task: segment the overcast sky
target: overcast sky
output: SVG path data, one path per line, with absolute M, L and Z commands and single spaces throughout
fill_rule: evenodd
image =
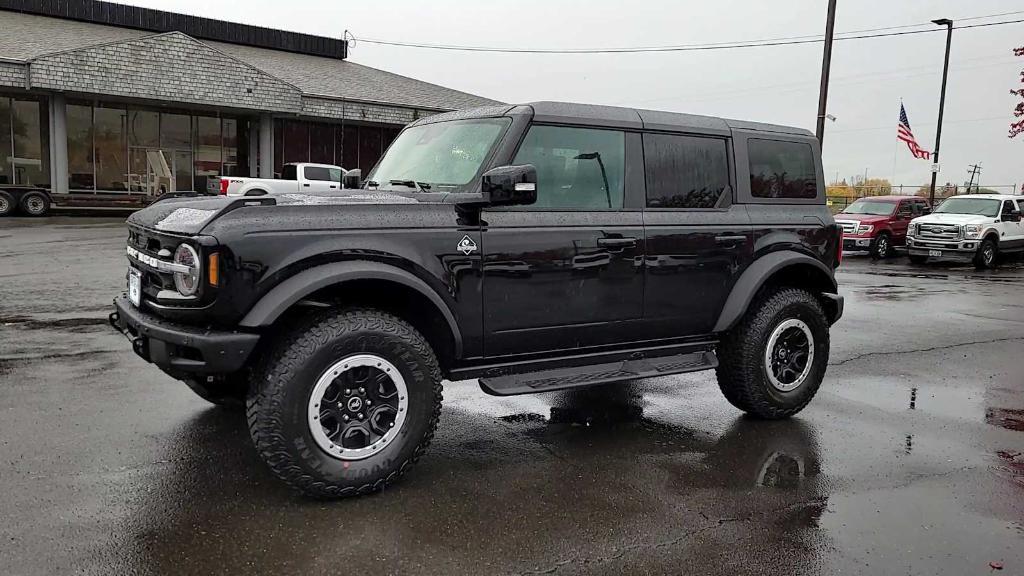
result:
M 347 28 L 355 37 L 480 46 L 560 48 L 676 45 L 823 34 L 826 0 L 643 0 L 630 2 L 605 0 L 389 0 L 288 0 L 250 0 L 234 3 L 199 0 L 127 0 L 130 4 L 339 38 Z M 382 46 L 357 42 L 349 52 L 352 61 L 507 102 L 558 100 L 632 106 L 789 124 L 814 129 L 822 53 L 821 43 L 699 52 L 578 55 L 468 53 Z M 895 139 L 899 104 L 902 97 L 913 130 L 922 148 L 933 149 L 945 34 L 941 31 L 888 38 L 837 41 L 834 49 L 828 111 L 838 119 L 826 127 L 824 161 L 827 180 L 863 174 L 913 186 L 928 181 L 930 162 L 916 159 Z M 982 163 L 982 184 L 1024 184 L 1024 137 L 1006 138 L 1015 102 L 1008 89 L 1018 86 L 1024 58 L 1013 58 L 1012 47 L 1024 46 L 1024 23 L 954 31 L 942 146 L 940 182 L 965 182 L 968 164 Z M 906 2 L 887 0 L 838 0 L 836 32 L 923 23 L 938 18 L 958 19 L 1024 10 L 1024 0 L 941 0 Z M 959 24 L 1024 19 L 1024 13 L 963 22 Z

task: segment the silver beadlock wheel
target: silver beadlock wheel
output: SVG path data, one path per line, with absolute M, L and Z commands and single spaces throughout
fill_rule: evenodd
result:
M 0 215 L 6 214 L 11 211 L 11 206 L 9 201 L 4 197 L 0 195 Z
M 382 357 L 372 354 L 358 354 L 341 359 L 323 372 L 312 391 L 308 403 L 307 420 L 310 431 L 317 445 L 332 457 L 343 460 L 361 460 L 380 452 L 398 436 L 408 412 L 408 393 L 405 380 L 396 366 Z
M 808 325 L 799 319 L 791 318 L 780 323 L 771 333 L 764 351 L 764 367 L 769 381 L 774 388 L 783 392 L 793 391 L 802 385 L 810 373 L 814 358 L 814 338 Z

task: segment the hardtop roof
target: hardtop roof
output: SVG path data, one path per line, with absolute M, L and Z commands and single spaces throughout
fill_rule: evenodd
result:
M 426 123 L 478 117 L 492 117 L 513 113 L 520 108 L 527 112 L 532 111 L 535 121 L 616 128 L 676 131 L 689 131 L 725 135 L 729 135 L 732 130 L 747 130 L 795 135 L 803 137 L 814 137 L 810 131 L 802 128 L 700 115 L 623 107 L 548 101 L 538 101 L 515 106 L 492 106 L 464 109 L 457 112 L 437 115 L 421 119 L 416 123 Z

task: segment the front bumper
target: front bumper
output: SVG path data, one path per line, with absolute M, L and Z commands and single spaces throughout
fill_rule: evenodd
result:
M 126 294 L 114 298 L 115 311 L 109 315 L 110 324 L 132 341 L 133 348 L 139 356 L 170 373 L 211 374 L 223 374 L 235 372 L 243 367 L 258 342 L 260 335 L 252 333 L 208 330 L 204 328 L 173 323 L 142 311 L 132 304 Z
M 865 251 L 871 248 L 874 239 L 870 237 L 851 237 L 843 236 L 843 251 Z
M 834 324 L 842 317 L 844 310 L 844 297 L 841 295 L 833 293 L 823 293 L 821 294 L 825 301 L 826 312 L 829 316 L 830 324 Z
M 912 237 L 907 237 L 907 244 L 908 251 L 911 255 L 920 256 L 928 256 L 938 258 L 954 260 L 969 260 L 974 257 L 982 239 L 940 240 L 922 240 Z M 935 255 L 934 251 L 938 251 L 941 255 Z

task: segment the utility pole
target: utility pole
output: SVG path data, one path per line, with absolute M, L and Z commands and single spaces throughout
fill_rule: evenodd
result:
M 974 184 L 975 176 L 979 176 L 979 184 L 980 182 L 980 176 L 981 168 L 980 163 L 977 164 L 969 165 L 970 171 L 970 179 L 967 188 L 967 193 L 970 194 L 971 193 L 971 189 Z
M 824 129 L 827 112 L 826 111 L 831 58 L 834 30 L 836 7 L 836 0 L 829 0 L 827 15 L 826 31 L 824 44 L 822 70 L 820 84 L 818 111 L 816 127 L 816 134 L 820 146 L 823 146 Z
M 929 195 L 929 201 L 931 206 L 935 206 L 935 192 L 936 182 L 939 166 L 939 156 L 942 126 L 947 82 L 953 23 L 951 19 L 937 19 L 932 21 L 934 24 L 947 27 L 947 35 L 939 107 L 936 134 L 936 138 L 933 156 L 933 161 L 932 172 Z

